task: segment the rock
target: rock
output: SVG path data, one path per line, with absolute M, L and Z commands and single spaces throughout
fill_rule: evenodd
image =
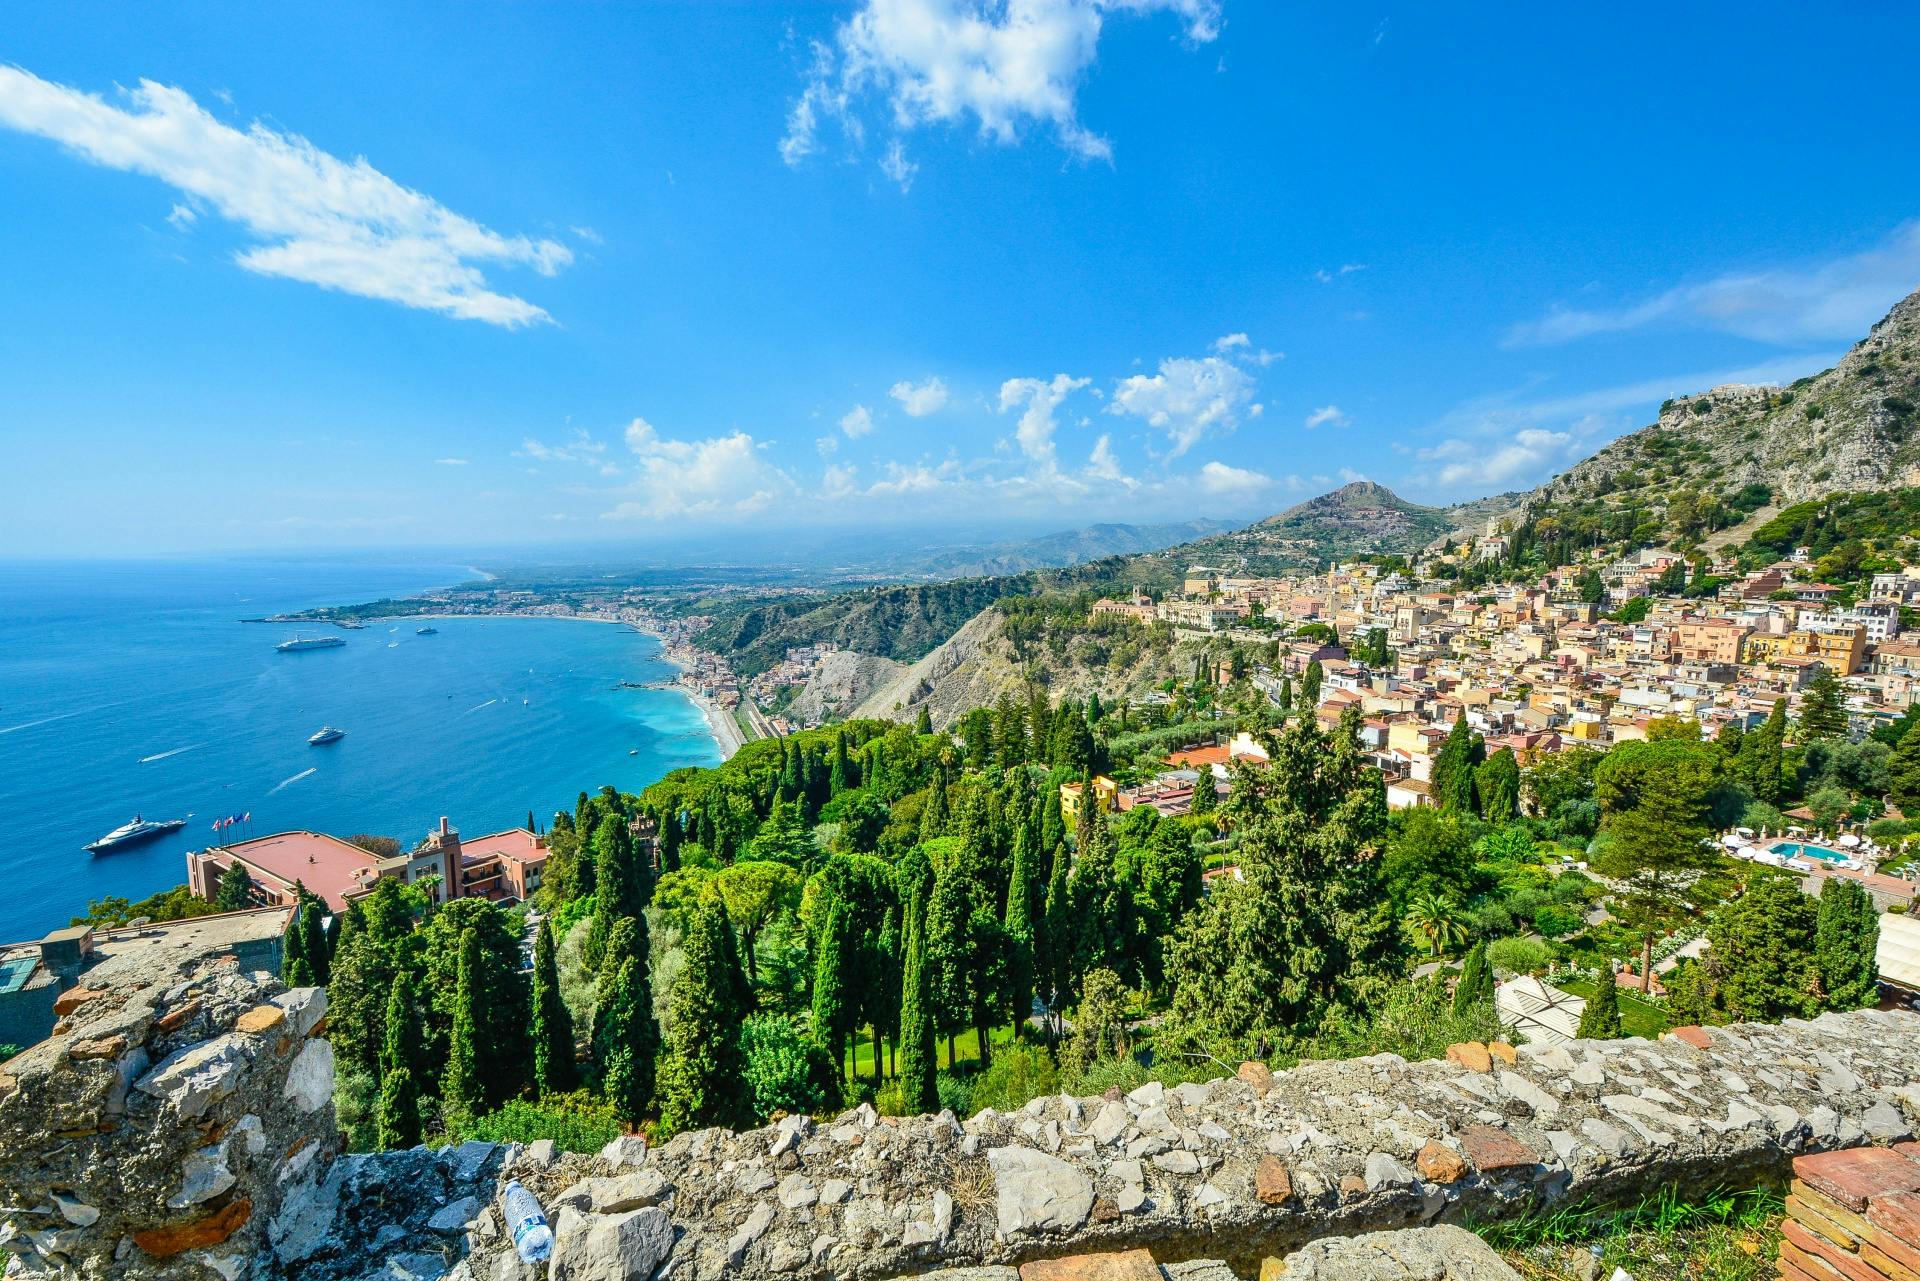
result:
M 328 1009 L 328 1000 L 325 988 L 309 987 L 291 990 L 272 999 L 285 1012 L 288 1033 L 295 1037 L 306 1037 L 313 1033 L 325 1017 Z
M 639 1165 L 645 1161 L 648 1150 L 646 1139 L 637 1135 L 623 1135 L 611 1140 L 601 1149 L 600 1156 L 618 1169 L 627 1165 Z
M 480 1177 L 487 1163 L 498 1149 L 498 1144 L 479 1140 L 469 1140 L 445 1151 L 442 1156 L 449 1178 L 457 1184 L 471 1183 Z
M 821 1187 L 819 1199 L 820 1204 L 827 1206 L 837 1206 L 846 1200 L 851 1190 L 851 1185 L 845 1179 L 833 1178 L 825 1181 Z
M 60 1018 L 71 1014 L 85 1004 L 106 995 L 105 990 L 82 987 L 74 987 L 58 995 L 54 1000 L 53 1013 Z
M 562 1217 L 562 1233 L 557 1236 L 550 1269 L 551 1281 L 626 1281 L 630 1278 L 650 1278 L 672 1248 L 672 1225 L 666 1213 L 657 1207 L 648 1207 L 617 1215 L 605 1216 L 569 1213 Z
M 442 1207 L 429 1218 L 426 1225 L 428 1230 L 449 1235 L 455 1235 L 465 1232 L 467 1225 L 481 1213 L 482 1203 L 478 1197 L 467 1195 Z
M 814 1204 L 819 1198 L 819 1193 L 812 1180 L 797 1172 L 784 1177 L 779 1183 L 776 1194 L 783 1207 L 791 1210 L 798 1209 Z
M 69 1196 L 56 1192 L 51 1194 L 51 1199 L 57 1211 L 66 1222 L 76 1227 L 88 1227 L 94 1224 L 101 1215 L 98 1208 Z
M 1274 1205 L 1283 1204 L 1293 1196 L 1292 1182 L 1286 1165 L 1276 1155 L 1264 1154 L 1255 1168 L 1255 1197 L 1264 1204 Z
M 1365 1167 L 1365 1181 L 1367 1191 L 1371 1192 L 1385 1189 L 1409 1187 L 1414 1181 L 1414 1175 L 1401 1162 L 1385 1152 L 1375 1151 L 1367 1157 Z
M 1559 1100 L 1531 1080 L 1513 1071 L 1504 1070 L 1499 1073 L 1499 1085 L 1508 1095 L 1523 1102 L 1541 1119 L 1550 1119 L 1560 1113 L 1561 1105 Z
M 1439 1184 L 1450 1184 L 1457 1181 L 1466 1173 L 1467 1167 L 1462 1157 L 1451 1148 L 1435 1140 L 1430 1140 L 1422 1148 L 1416 1158 L 1416 1166 L 1421 1176 L 1431 1182 Z
M 1496 1173 L 1506 1170 L 1532 1166 L 1538 1163 L 1539 1157 L 1507 1131 L 1482 1124 L 1474 1124 L 1463 1127 L 1458 1136 L 1469 1161 L 1483 1173 Z
M 1510 1067 L 1517 1065 L 1518 1057 L 1518 1052 L 1512 1044 L 1502 1041 L 1486 1042 L 1486 1048 L 1490 1057 L 1499 1059 Z
M 1446 1051 L 1446 1059 L 1476 1073 L 1490 1071 L 1491 1059 L 1486 1046 L 1477 1042 L 1451 1044 Z
M 251 1035 L 261 1035 L 281 1025 L 286 1019 L 286 1011 L 277 1004 L 266 1003 L 244 1012 L 235 1023 L 235 1031 Z
M 167 1199 L 169 1209 L 183 1209 L 210 1200 L 232 1188 L 237 1178 L 228 1165 L 226 1141 L 199 1149 L 190 1155 L 183 1164 L 181 1181 L 173 1195 Z
M 1198 1173 L 1201 1167 L 1200 1158 L 1194 1153 L 1180 1148 L 1160 1153 L 1152 1157 L 1152 1162 L 1156 1167 L 1169 1173 L 1181 1175 L 1190 1175 Z
M 331 1102 L 334 1082 L 334 1055 L 331 1043 L 323 1039 L 315 1039 L 307 1042 L 292 1062 L 282 1093 L 302 1112 L 311 1113 Z
M 1117 1142 L 1131 1123 L 1131 1115 L 1123 1104 L 1116 1102 L 1107 1102 L 1095 1116 L 1090 1128 L 1090 1134 L 1098 1144 L 1109 1145 Z
M 1671 1029 L 1666 1036 L 1681 1041 L 1698 1049 L 1705 1050 L 1712 1048 L 1712 1036 L 1705 1028 L 1695 1025 L 1687 1025 Z
M 1156 1081 L 1149 1081 L 1125 1095 L 1128 1103 L 1142 1109 L 1156 1107 L 1162 1104 L 1166 1092 L 1163 1084 Z
M 671 1196 L 674 1187 L 659 1170 L 643 1168 L 635 1173 L 613 1177 L 596 1177 L 585 1181 L 589 1203 L 596 1213 L 618 1213 L 659 1204 Z
M 537 1168 L 548 1166 L 553 1163 L 557 1156 L 557 1144 L 552 1138 L 536 1139 L 527 1145 L 523 1158 L 526 1163 Z
M 1064 1258 L 1031 1261 L 1019 1268 L 1019 1281 L 1161 1281 L 1161 1272 L 1150 1253 L 1143 1248 L 1120 1252 L 1076 1255 Z
M 224 1241 L 248 1222 L 252 1212 L 251 1202 L 245 1199 L 237 1199 L 209 1215 L 187 1223 L 163 1226 L 134 1233 L 132 1238 L 135 1245 L 147 1254 L 157 1258 L 172 1257 L 188 1250 L 208 1247 Z
M 744 1259 L 747 1250 L 763 1235 L 773 1222 L 774 1212 L 769 1204 L 761 1203 L 756 1205 L 747 1218 L 727 1241 L 727 1256 L 730 1266 L 739 1267 Z
M 1251 1086 L 1257 1096 L 1264 1096 L 1272 1086 L 1274 1076 L 1266 1064 L 1255 1061 L 1248 1061 L 1240 1064 L 1236 1074 L 1237 1078 Z
M 239 1141 L 248 1156 L 259 1156 L 264 1152 L 266 1145 L 266 1138 L 262 1121 L 257 1115 L 249 1113 L 241 1117 L 230 1132 L 228 1138 L 228 1142 Z
M 104 1037 L 76 1040 L 69 1045 L 67 1052 L 69 1058 L 75 1060 L 107 1059 L 117 1057 L 128 1047 L 126 1037 L 116 1034 Z
M 232 1093 L 248 1061 L 243 1044 L 236 1035 L 228 1034 L 181 1050 L 169 1056 L 136 1082 L 135 1088 L 171 1107 L 183 1118 L 200 1117 L 216 1101 Z M 326 1096 L 332 1096 L 330 1048 Z
M 1068 1232 L 1084 1224 L 1091 1210 L 1095 1190 L 1086 1175 L 1067 1161 L 1029 1148 L 1007 1146 L 988 1149 L 987 1158 L 994 1177 L 999 1235 L 1009 1239 L 1028 1232 Z

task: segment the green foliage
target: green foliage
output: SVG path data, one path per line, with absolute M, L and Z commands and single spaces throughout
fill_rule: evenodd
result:
M 626 1130 L 611 1106 L 585 1091 L 543 1095 L 537 1100 L 511 1099 L 493 1112 L 470 1118 L 449 1118 L 448 1142 L 475 1140 L 527 1144 L 539 1139 L 552 1139 L 561 1152 L 594 1153 Z
M 70 925 L 89 925 L 98 928 L 122 927 L 134 919 L 144 918 L 154 922 L 172 921 L 207 915 L 218 911 L 231 910 L 199 898 L 184 884 L 140 900 L 130 901 L 121 896 L 108 896 L 89 901 L 87 914 L 70 918 Z
M 236 859 L 223 873 L 216 894 L 214 906 L 218 911 L 228 912 L 241 910 L 251 905 L 255 882 L 245 866 Z
M 970 1085 L 968 1106 L 973 1113 L 988 1107 L 1005 1112 L 1016 1111 L 1033 1099 L 1056 1093 L 1060 1090 L 1059 1073 L 1051 1057 L 1044 1048 L 1025 1041 L 1017 1041 L 996 1051 L 990 1065 L 975 1076 Z
M 816 1040 L 804 1034 L 792 1020 L 782 1015 L 757 1014 L 746 1019 L 740 1031 L 740 1048 L 744 1063 L 744 1080 L 750 1092 L 756 1117 L 764 1121 L 779 1112 L 817 1114 L 839 1105 L 841 1097 L 839 1065 Z
M 1344 1013 L 1334 1016 L 1300 1052 L 1299 1058 L 1351 1058 L 1385 1052 L 1397 1053 L 1410 1060 L 1441 1058 L 1451 1043 L 1494 1040 L 1501 1034 L 1490 988 L 1464 1005 L 1448 996 L 1444 972 L 1426 978 L 1397 984 L 1371 1014 L 1361 1019 Z
M 693 912 L 683 944 L 686 962 L 669 995 L 665 1048 L 658 1072 L 657 1087 L 661 1126 L 668 1133 L 714 1125 L 741 1129 L 751 1122 L 750 1105 L 737 1083 L 743 1079 L 744 1063 L 739 1041 L 740 1030 L 751 1004 L 731 925 L 721 904 L 709 900 Z
M 1722 908 L 1708 929 L 1709 948 L 1703 963 L 1712 1009 L 1726 1021 L 1773 1022 L 1785 1017 L 1810 1017 L 1821 1009 L 1819 960 L 1815 950 L 1818 904 L 1802 892 L 1795 877 L 1761 871 L 1750 880 L 1742 894 Z
M 574 1027 L 570 1012 L 562 999 L 554 938 L 550 921 L 542 919 L 536 938 L 531 1010 L 535 1085 L 541 1094 L 566 1094 L 578 1086 Z
M 1877 947 L 1880 927 L 1870 895 L 1859 883 L 1838 877 L 1828 877 L 1822 886 L 1817 909 L 1815 949 L 1827 1009 L 1842 1010 L 1869 1008 L 1878 1002 Z
M 377 1141 L 382 1149 L 394 1150 L 413 1147 L 421 1141 L 423 1130 L 418 1086 L 412 1071 L 401 1067 L 388 1069 L 382 1082 L 377 1116 Z
M 1594 860 L 1595 870 L 1616 883 L 1616 914 L 1642 935 L 1644 972 L 1654 934 L 1688 910 L 1689 897 L 1704 876 L 1722 861 L 1711 845 L 1713 796 L 1723 780 L 1720 752 L 1711 745 L 1668 739 L 1660 742 L 1629 742 L 1613 748 L 1595 772 L 1595 788 L 1609 842 Z
M 1844 702 L 1844 689 L 1839 679 L 1830 670 L 1822 669 L 1808 686 L 1803 696 L 1799 732 L 1802 743 L 1845 737 L 1848 726 L 1848 718 Z
M 1494 978 L 1488 958 L 1488 945 L 1483 942 L 1474 945 L 1468 952 L 1463 963 L 1460 977 L 1455 987 L 1452 1000 L 1452 1009 L 1457 1014 L 1464 1014 L 1481 1005 L 1492 1002 L 1495 988 Z
M 1551 952 L 1547 944 L 1538 939 L 1522 936 L 1497 939 L 1487 945 L 1487 961 L 1491 970 L 1512 975 L 1523 975 L 1537 973 L 1544 970 L 1551 959 Z
M 1594 995 L 1588 998 L 1577 1029 L 1579 1039 L 1619 1039 L 1623 1034 L 1617 977 L 1611 962 L 1601 965 L 1595 987 Z

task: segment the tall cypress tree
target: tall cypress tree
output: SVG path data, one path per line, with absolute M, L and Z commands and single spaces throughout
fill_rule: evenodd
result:
M 976 941 L 973 928 L 976 897 L 973 870 L 964 847 L 949 853 L 935 878 L 924 925 L 924 957 L 932 993 L 933 1012 L 939 1029 L 947 1038 L 948 1069 L 954 1067 L 957 1033 L 971 1024 L 979 976 L 975 964 Z
M 749 1009 L 731 926 L 720 902 L 707 901 L 695 909 L 683 942 L 685 965 L 669 997 L 669 1031 L 658 1075 L 658 1100 L 662 1127 L 669 1133 L 710 1125 L 740 1128 L 751 1121 L 751 1105 L 740 1085 L 745 1067 L 739 1044 L 739 1028 Z
M 1467 724 L 1463 708 L 1457 715 L 1456 720 L 1442 749 L 1436 756 L 1432 768 L 1432 787 L 1441 809 L 1464 816 L 1477 813 L 1475 768 L 1478 763 L 1477 736 Z
M 281 941 L 282 955 L 280 975 L 284 984 L 290 988 L 312 986 L 317 982 L 309 948 L 309 933 L 305 925 L 306 894 L 303 885 L 296 881 L 295 897 Z
M 1006 992 L 1013 1030 L 1017 1034 L 1020 1027 L 1032 1014 L 1035 967 L 1034 957 L 1035 915 L 1033 907 L 1033 851 L 1028 825 L 1022 824 L 1015 833 L 1004 922 L 1008 956 Z
M 814 976 L 812 1003 L 812 1028 L 815 1039 L 828 1051 L 837 1072 L 845 1070 L 845 1048 L 855 1006 L 849 982 L 852 941 L 847 937 L 851 927 L 851 914 L 846 903 L 836 895 L 821 932 Z
M 531 1017 L 534 1052 L 534 1078 L 540 1094 L 565 1093 L 577 1089 L 578 1081 L 572 1017 L 561 995 L 554 941 L 549 921 L 542 918 L 535 943 Z
M 384 1151 L 410 1148 L 420 1143 L 423 1129 L 417 1080 L 413 1072 L 402 1067 L 387 1071 L 383 1079 L 377 1113 L 377 1142 Z
M 1594 994 L 1586 1003 L 1576 1033 L 1578 1039 L 1618 1039 L 1624 1034 L 1619 1007 L 1617 978 L 1611 961 L 1604 961 L 1600 967 Z
M 600 1068 L 602 1091 L 618 1116 L 630 1124 L 637 1124 L 654 1099 L 660 1039 L 653 1013 L 651 988 L 647 967 L 646 925 L 643 918 L 623 918 L 616 926 L 597 989 L 593 1036 L 595 1058 Z
M 379 1058 L 379 1068 L 382 1075 L 397 1068 L 416 1075 L 422 1068 L 424 1034 L 415 981 L 409 973 L 403 971 L 394 978 L 385 1008 L 384 1035 Z
M 915 723 L 915 733 L 919 735 L 929 735 L 934 732 L 928 705 L 923 703 L 919 709 Z
M 1324 669 L 1317 659 L 1308 662 L 1304 671 L 1298 702 L 1298 707 L 1310 717 L 1318 705 L 1324 679 Z
M 1070 855 L 1062 842 L 1054 847 L 1051 874 L 1045 900 L 1045 923 L 1046 953 L 1043 959 L 1041 981 L 1047 987 L 1049 1004 L 1064 1004 L 1070 991 L 1069 973 L 1077 935 L 1074 926 L 1070 894 Z
M 1870 1007 L 1878 1002 L 1877 947 L 1880 925 L 1869 893 L 1857 882 L 1830 876 L 1824 882 L 1819 899 L 1816 933 L 1816 950 L 1827 1009 L 1850 1010 Z
M 1845 737 L 1848 726 L 1848 716 L 1844 701 L 1845 691 L 1839 679 L 1829 670 L 1823 669 L 1809 685 L 1803 698 L 1798 739 L 1805 742 Z
M 443 1076 L 441 1094 L 447 1104 L 473 1117 L 486 1112 L 479 1062 L 478 1028 L 484 1016 L 477 1007 L 482 996 L 482 958 L 477 934 L 470 927 L 461 935 L 454 1009 L 446 1070 Z
M 1456 1014 L 1465 1014 L 1492 1002 L 1494 997 L 1494 975 L 1488 962 L 1486 943 L 1482 941 L 1474 944 L 1465 957 L 1460 978 L 1456 986 L 1453 1001 L 1453 1009 Z
M 848 753 L 847 734 L 842 730 L 836 734 L 828 784 L 828 790 L 831 795 L 837 795 L 853 786 L 853 773 Z
M 906 908 L 903 942 L 905 963 L 903 969 L 900 1041 L 900 1068 L 903 1109 L 910 1114 L 934 1112 L 939 1106 L 936 1079 L 936 1055 L 932 997 L 926 963 L 924 892 L 916 886 L 910 891 Z
M 588 967 L 597 970 L 603 967 L 608 941 L 616 922 L 639 915 L 645 905 L 642 895 L 643 879 L 637 867 L 631 832 L 624 815 L 616 813 L 603 818 L 595 828 L 592 841 L 595 869 L 595 911 L 582 951 Z
M 1895 747 L 1889 762 L 1889 798 L 1909 819 L 1920 818 L 1920 721 L 1916 721 Z
M 323 921 L 324 911 L 322 901 L 315 896 L 307 896 L 299 912 L 299 924 L 302 950 L 312 973 L 312 984 L 325 985 L 330 975 L 331 941 Z

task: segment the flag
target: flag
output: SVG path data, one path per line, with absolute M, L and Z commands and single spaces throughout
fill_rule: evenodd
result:
M 241 820 L 245 823 L 250 823 L 251 819 L 250 811 L 244 813 Z

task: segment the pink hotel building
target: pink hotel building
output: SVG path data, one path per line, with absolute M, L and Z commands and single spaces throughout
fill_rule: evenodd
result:
M 464 841 L 445 817 L 415 850 L 385 859 L 338 838 L 313 831 L 291 831 L 187 853 L 189 888 L 198 896 L 212 901 L 228 868 L 236 862 L 244 866 L 256 884 L 255 898 L 263 905 L 282 905 L 294 902 L 296 881 L 323 899 L 333 911 L 343 911 L 349 902 L 370 892 L 377 879 L 397 875 L 409 884 L 430 876 L 439 878 L 430 891 L 437 903 L 463 897 L 527 899 L 539 886 L 548 854 L 544 838 L 524 829 L 511 829 Z

